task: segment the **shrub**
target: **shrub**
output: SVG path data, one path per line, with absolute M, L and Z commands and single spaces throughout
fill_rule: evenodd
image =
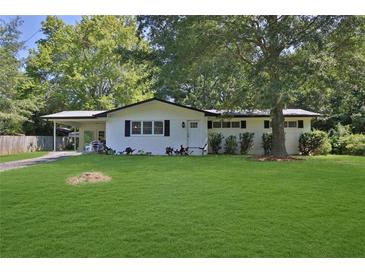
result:
M 320 155 L 326 155 L 330 153 L 331 153 L 332 149 L 332 146 L 328 138 L 326 138 L 326 139 L 322 145 L 316 153 Z
M 253 146 L 253 141 L 254 133 L 246 132 L 245 133 L 241 133 L 239 136 L 240 152 L 242 154 L 247 154 Z
M 265 156 L 266 155 L 270 155 L 272 150 L 272 133 L 263 133 L 262 138 L 262 143 L 264 151 Z
M 337 154 L 341 154 L 345 153 L 345 144 L 341 141 L 342 137 L 343 137 L 347 136 L 351 134 L 351 130 L 349 125 L 347 125 L 345 126 L 340 123 L 338 123 L 334 128 L 329 131 L 330 140 L 332 147 L 332 153 Z
M 299 138 L 299 150 L 301 154 L 305 155 L 309 155 L 328 154 L 331 150 L 331 144 L 328 137 L 327 133 L 319 130 L 314 130 L 316 131 L 302 133 Z
M 354 133 L 365 134 L 365 106 L 363 103 L 363 106 L 357 112 L 352 114 L 351 117 L 352 124 L 351 125 L 352 128 Z
M 365 135 L 361 134 L 352 134 L 350 135 L 344 136 L 340 138 L 340 143 L 343 145 L 344 149 L 344 153 L 354 155 L 361 155 L 365 156 Z
M 224 138 L 222 134 L 220 133 L 213 133 L 209 134 L 209 144 L 213 152 L 213 153 L 218 154 L 218 153 L 221 148 L 221 143 Z
M 229 135 L 225 140 L 225 142 L 224 149 L 226 154 L 235 154 L 237 149 L 237 137 L 233 135 Z

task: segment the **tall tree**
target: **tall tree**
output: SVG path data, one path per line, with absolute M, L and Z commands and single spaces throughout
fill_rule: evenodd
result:
M 338 25 L 335 31 L 320 43 L 312 43 L 306 46 L 301 49 L 301 55 L 310 57 L 306 59 L 301 68 L 302 74 L 306 76 L 306 80 L 296 91 L 292 104 L 297 107 L 308 108 L 324 114 L 324 118 L 319 119 L 315 121 L 314 126 L 327 131 L 335 127 L 337 123 L 342 123 L 351 127 L 353 132 L 361 133 L 365 133 L 365 17 L 360 17 L 350 16 L 343 19 Z
M 19 60 L 17 55 L 19 51 L 23 47 L 23 43 L 20 39 L 20 32 L 19 28 L 22 22 L 18 16 L 8 22 L 0 19 L 0 134 L 15 134 L 22 133 L 22 124 L 29 119 L 33 111 L 37 110 L 38 107 L 35 102 L 37 98 L 22 91 L 29 81 L 21 70 L 21 63 Z
M 228 50 L 223 49 L 218 51 L 210 49 L 210 41 L 206 40 L 206 36 L 202 36 L 191 32 L 190 20 L 185 20 L 185 17 L 173 16 L 140 16 L 138 18 L 140 31 L 143 37 L 147 38 L 152 44 L 156 64 L 159 68 L 158 80 L 155 83 L 155 88 L 158 96 L 163 97 L 172 97 L 175 101 L 191 105 L 200 108 L 208 108 L 233 109 L 244 104 L 252 108 L 252 96 L 255 96 L 245 73 L 245 67 L 241 64 L 236 62 L 236 57 L 231 55 Z M 199 31 L 204 32 L 202 24 Z M 184 21 L 180 20 L 184 17 Z
M 152 67 L 150 62 L 137 62 L 131 58 L 125 59 L 121 54 L 122 50 L 145 52 L 149 50 L 146 41 L 140 40 L 137 34 L 136 20 L 132 17 L 120 16 L 83 16 L 80 22 L 75 25 L 67 25 L 60 19 L 54 16 L 49 16 L 42 24 L 42 28 L 45 38 L 38 41 L 38 48 L 31 51 L 27 64 L 27 72 L 34 80 L 35 90 L 44 95 L 47 102 L 47 111 L 54 111 L 68 109 L 108 109 L 140 100 L 151 96 L 151 77 Z
M 337 16 L 172 16 L 162 17 L 148 16 L 139 18 L 140 29 L 145 30 L 145 34 L 153 43 L 161 59 L 162 69 L 172 67 L 178 70 L 182 68 L 186 62 L 183 58 L 187 59 L 191 66 L 213 56 L 224 56 L 232 62 L 241 67 L 241 71 L 246 74 L 245 80 L 257 96 L 249 97 L 256 99 L 256 105 L 268 107 L 271 111 L 273 139 L 273 147 L 272 152 L 274 156 L 283 157 L 287 156 L 285 145 L 284 122 L 283 108 L 291 102 L 295 93 L 306 81 L 306 76 L 301 69 L 303 65 L 313 54 L 309 51 L 301 50 L 312 43 L 319 44 L 325 42 L 328 37 L 336 32 L 338 28 L 348 18 Z M 352 31 L 357 22 L 352 22 L 350 25 L 343 24 L 344 30 Z M 242 103 L 241 99 L 236 101 L 238 105 Z

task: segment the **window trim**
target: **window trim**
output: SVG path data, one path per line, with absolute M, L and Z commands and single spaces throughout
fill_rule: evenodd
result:
M 195 129 L 199 127 L 198 121 L 189 121 L 189 128 L 191 128 Z M 196 124 L 196 127 L 193 127 L 190 125 L 195 124 Z
M 236 128 L 234 129 L 238 128 L 241 128 L 241 122 L 239 121 L 231 121 L 231 128 Z M 233 124 L 233 123 L 237 123 L 238 126 L 234 127 Z
M 164 136 L 165 125 L 164 124 L 164 120 L 130 120 L 130 136 L 136 137 L 141 136 L 147 137 L 150 136 Z M 144 122 L 152 122 L 152 133 L 150 134 L 144 134 L 143 132 L 144 126 Z M 135 122 L 139 122 L 141 125 L 141 133 L 139 134 L 133 134 L 132 125 Z M 162 124 L 162 133 L 160 134 L 155 134 L 155 122 L 161 122 Z
M 231 128 L 231 121 L 222 121 L 222 128 Z M 223 124 L 226 123 L 227 123 L 228 127 L 224 127 Z
M 218 121 L 207 121 L 212 123 L 211 127 L 208 126 L 209 129 L 243 129 L 247 128 L 247 124 L 246 120 L 236 120 L 230 121 L 232 120 L 226 121 L 228 120 L 220 120 Z M 224 128 L 223 123 L 227 123 L 227 127 L 225 127 Z M 242 122 L 244 122 L 245 126 L 246 127 L 242 127 Z M 219 123 L 220 126 L 218 127 L 214 125 L 218 123 Z M 236 125 L 234 128 L 233 123 L 236 123 Z
M 284 128 L 298 128 L 298 122 L 296 121 L 284 121 Z M 294 126 L 289 126 L 290 123 L 294 123 L 296 125 Z
M 297 121 L 288 121 L 287 126 L 288 124 L 288 128 L 298 128 L 298 124 Z M 290 126 L 290 123 L 294 123 L 296 125 L 294 126 Z
M 222 121 L 213 121 L 212 126 L 212 128 L 222 128 Z M 215 127 L 214 125 L 215 123 L 219 123 L 221 125 L 219 127 Z
M 130 125 L 130 135 L 133 136 L 141 136 L 143 132 L 142 123 L 142 121 L 136 120 L 131 120 Z M 139 122 L 140 124 L 140 134 L 134 134 L 133 131 L 133 123 L 137 123 Z
M 153 120 L 153 128 L 152 126 L 153 131 L 152 136 L 164 136 L 165 128 L 165 124 L 164 120 Z M 158 134 L 155 133 L 155 122 L 161 122 L 162 124 L 162 133 Z
M 140 135 L 146 135 L 148 136 L 153 135 L 154 131 L 154 121 L 151 121 L 147 120 L 149 121 L 145 120 L 147 121 L 142 121 L 141 133 L 143 133 Z M 144 126 L 145 122 L 150 122 L 152 123 L 151 128 L 151 133 L 149 134 L 145 134 L 144 131 Z

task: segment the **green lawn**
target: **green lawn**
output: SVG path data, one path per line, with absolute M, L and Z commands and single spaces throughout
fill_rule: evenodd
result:
M 258 162 L 238 156 L 178 157 L 162 157 L 87 155 L 31 167 L 8 171 L 0 173 L 1 257 L 365 257 L 365 157 L 331 156 L 308 158 L 302 161 L 284 162 Z M 101 171 L 114 178 L 109 183 L 72 186 L 64 183 L 66 177 L 90 170 Z
M 37 151 L 33 152 L 30 152 L 20 153 L 8 155 L 0 155 L 0 163 L 2 163 L 12 161 L 28 159 L 33 158 L 40 157 L 45 155 L 49 152 L 47 151 Z

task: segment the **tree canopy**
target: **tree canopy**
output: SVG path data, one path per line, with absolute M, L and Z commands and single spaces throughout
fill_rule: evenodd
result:
M 340 57 L 346 55 L 359 54 L 361 50 L 361 36 L 363 29 L 363 18 L 340 16 L 164 16 L 143 16 L 139 18 L 141 30 L 148 36 L 158 53 L 161 71 L 158 89 L 163 93 L 167 90 L 175 91 L 177 98 L 195 99 L 206 84 L 216 81 L 224 83 L 202 94 L 209 94 L 210 101 L 207 105 L 219 105 L 240 108 L 253 106 L 270 108 L 273 128 L 273 155 L 286 157 L 283 108 L 295 104 L 302 93 L 314 90 L 327 92 L 318 85 L 325 83 L 325 88 L 329 89 L 328 78 L 335 79 L 331 74 L 341 75 L 341 69 L 335 66 L 342 62 Z M 347 62 L 347 68 L 353 69 L 353 63 Z M 363 65 L 363 53 L 358 62 Z M 235 80 L 233 85 L 227 86 L 231 79 Z M 216 60 L 224 60 L 220 65 Z M 342 82 L 346 82 L 345 78 L 340 78 Z M 202 78 L 206 81 L 195 81 Z M 352 80 L 350 85 L 355 85 Z M 363 70 L 361 66 L 356 67 Z
M 178 102 L 201 108 L 213 108 L 226 110 L 264 108 L 271 110 L 273 137 L 273 153 L 277 156 L 286 156 L 283 109 L 287 107 L 298 107 L 322 113 L 326 116 L 313 124 L 318 128 L 329 130 L 339 122 L 350 125 L 354 132 L 365 133 L 365 19 L 361 16 L 136 16 L 85 16 L 74 25 L 68 25 L 56 16 L 48 16 L 42 24 L 43 38 L 37 41 L 37 47 L 32 49 L 23 67 L 16 54 L 23 45 L 19 38 L 19 18 L 7 23 L 1 21 L 0 36 L 0 74 L 1 108 L 0 113 L 1 133 L 28 133 L 39 134 L 48 130 L 38 116 L 43 114 L 62 110 L 85 109 L 109 109 L 141 100 L 153 96 L 173 99 Z
M 20 40 L 20 35 L 19 26 L 23 23 L 18 16 L 9 22 L 0 19 L 0 134 L 15 134 L 21 132 L 22 124 L 29 119 L 33 112 L 38 110 L 38 106 L 36 103 L 36 98 L 34 95 L 24 93 L 24 88 L 30 80 L 21 71 L 21 60 L 18 59 L 18 53 L 23 46 L 23 44 Z
M 149 62 L 137 62 L 131 59 L 122 58 L 121 51 L 126 50 L 149 52 L 148 43 L 136 35 L 137 28 L 135 18 L 123 16 L 83 16 L 80 22 L 75 25 L 67 25 L 60 19 L 54 16 L 49 16 L 42 24 L 42 30 L 46 37 L 38 42 L 38 48 L 31 51 L 27 64 L 27 72 L 34 80 L 35 89 L 43 94 L 52 110 L 75 109 L 108 109 L 125 104 L 131 103 L 151 96 L 151 74 L 153 70 Z

